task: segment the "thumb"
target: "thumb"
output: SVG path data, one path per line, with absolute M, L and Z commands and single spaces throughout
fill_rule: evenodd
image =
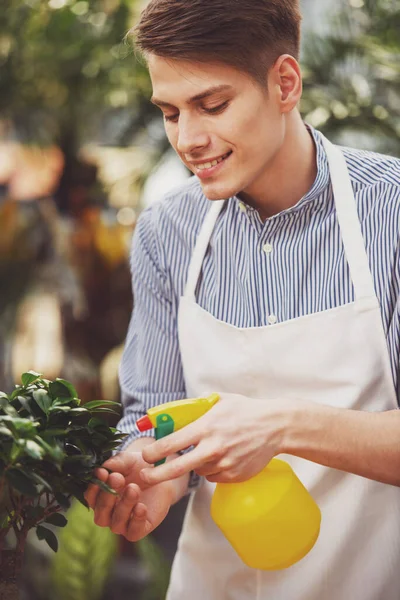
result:
M 125 476 L 128 475 L 135 466 L 135 465 L 139 466 L 143 460 L 141 452 L 120 452 L 120 453 L 109 459 L 102 464 L 103 468 L 107 469 L 114 472 L 118 472 Z

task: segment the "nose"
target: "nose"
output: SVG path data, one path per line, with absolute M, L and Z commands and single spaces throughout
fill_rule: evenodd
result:
M 181 113 L 179 120 L 178 127 L 177 150 L 182 154 L 189 154 L 196 150 L 206 148 L 209 143 L 209 134 L 205 129 L 201 119 L 185 115 Z

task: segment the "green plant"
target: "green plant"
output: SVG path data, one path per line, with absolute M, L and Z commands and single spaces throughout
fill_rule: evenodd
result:
M 110 529 L 97 526 L 94 522 L 92 511 L 88 512 L 79 502 L 74 501 L 67 513 L 68 523 L 59 536 L 60 545 L 59 552 L 54 557 L 52 564 L 52 587 L 54 595 L 58 600 L 97 600 L 101 598 L 106 580 L 113 562 L 117 554 L 118 544 L 118 538 Z
M 67 513 L 68 523 L 59 536 L 59 551 L 53 556 L 51 564 L 51 597 L 60 600 L 99 600 L 103 597 L 105 586 L 109 577 L 114 562 L 118 554 L 118 536 L 109 529 L 97 526 L 94 522 L 94 516 L 92 511 L 88 512 L 79 502 L 73 501 L 71 506 Z M 143 588 L 140 592 L 140 600 L 159 600 L 166 597 L 170 574 L 170 566 L 160 546 L 150 535 L 134 544 L 147 582 L 143 585 L 143 579 L 138 578 L 138 586 Z
M 60 379 L 50 381 L 31 371 L 22 375 L 21 382 L 10 395 L 0 392 L 0 549 L 1 553 L 0 574 L 0 600 L 18 597 L 16 582 L 21 566 L 28 531 L 35 527 L 38 539 L 44 539 L 53 550 L 57 551 L 57 537 L 45 524 L 63 527 L 67 521 L 61 510 L 70 507 L 70 499 L 74 497 L 87 507 L 84 494 L 89 482 L 95 482 L 108 491 L 116 493 L 94 477 L 93 470 L 107 459 L 125 436 L 93 414 L 98 413 L 114 413 L 115 402 L 93 401 L 81 406 L 76 390 L 70 382 Z M 11 549 L 6 546 L 6 538 L 11 531 L 16 539 L 16 547 Z
M 303 50 L 304 91 L 301 108 L 306 121 L 319 128 L 334 141 L 347 144 L 351 140 L 355 140 L 357 146 L 399 156 L 400 150 L 400 64 L 398 59 L 400 50 L 400 6 L 397 0 L 343 0 L 333 4 L 335 11 L 330 20 L 328 31 L 321 32 L 317 30 L 305 39 Z

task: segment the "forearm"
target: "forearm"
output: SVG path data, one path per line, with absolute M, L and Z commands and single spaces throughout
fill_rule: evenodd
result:
M 168 481 L 170 493 L 171 493 L 171 505 L 176 503 L 184 496 L 185 496 L 188 490 L 189 478 L 189 474 L 185 473 L 184 475 L 178 478 Z M 143 448 L 155 441 L 155 438 L 151 437 L 138 437 L 125 448 L 124 452 L 142 452 Z M 175 454 L 166 458 L 167 462 L 173 459 L 179 455 Z
M 290 454 L 333 468 L 349 472 L 385 483 L 400 486 L 400 411 L 395 410 L 378 413 L 342 409 L 316 404 L 311 405 L 300 403 L 287 420 L 287 424 L 282 445 L 282 452 Z

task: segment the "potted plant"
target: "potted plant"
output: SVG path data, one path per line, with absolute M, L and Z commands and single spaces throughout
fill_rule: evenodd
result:
M 94 477 L 93 470 L 104 462 L 125 436 L 96 415 L 98 413 L 114 413 L 118 403 L 106 401 L 91 401 L 82 406 L 73 385 L 62 379 L 50 380 L 43 378 L 41 374 L 31 371 L 22 375 L 21 382 L 10 395 L 0 391 L 0 600 L 18 600 L 18 581 L 28 531 L 35 527 L 38 539 L 44 539 L 53 550 L 57 551 L 58 543 L 56 534 L 46 525 L 64 527 L 68 519 L 61 513 L 70 506 L 70 499 L 74 497 L 87 506 L 83 495 L 89 483 L 95 482 L 108 491 L 116 493 Z

